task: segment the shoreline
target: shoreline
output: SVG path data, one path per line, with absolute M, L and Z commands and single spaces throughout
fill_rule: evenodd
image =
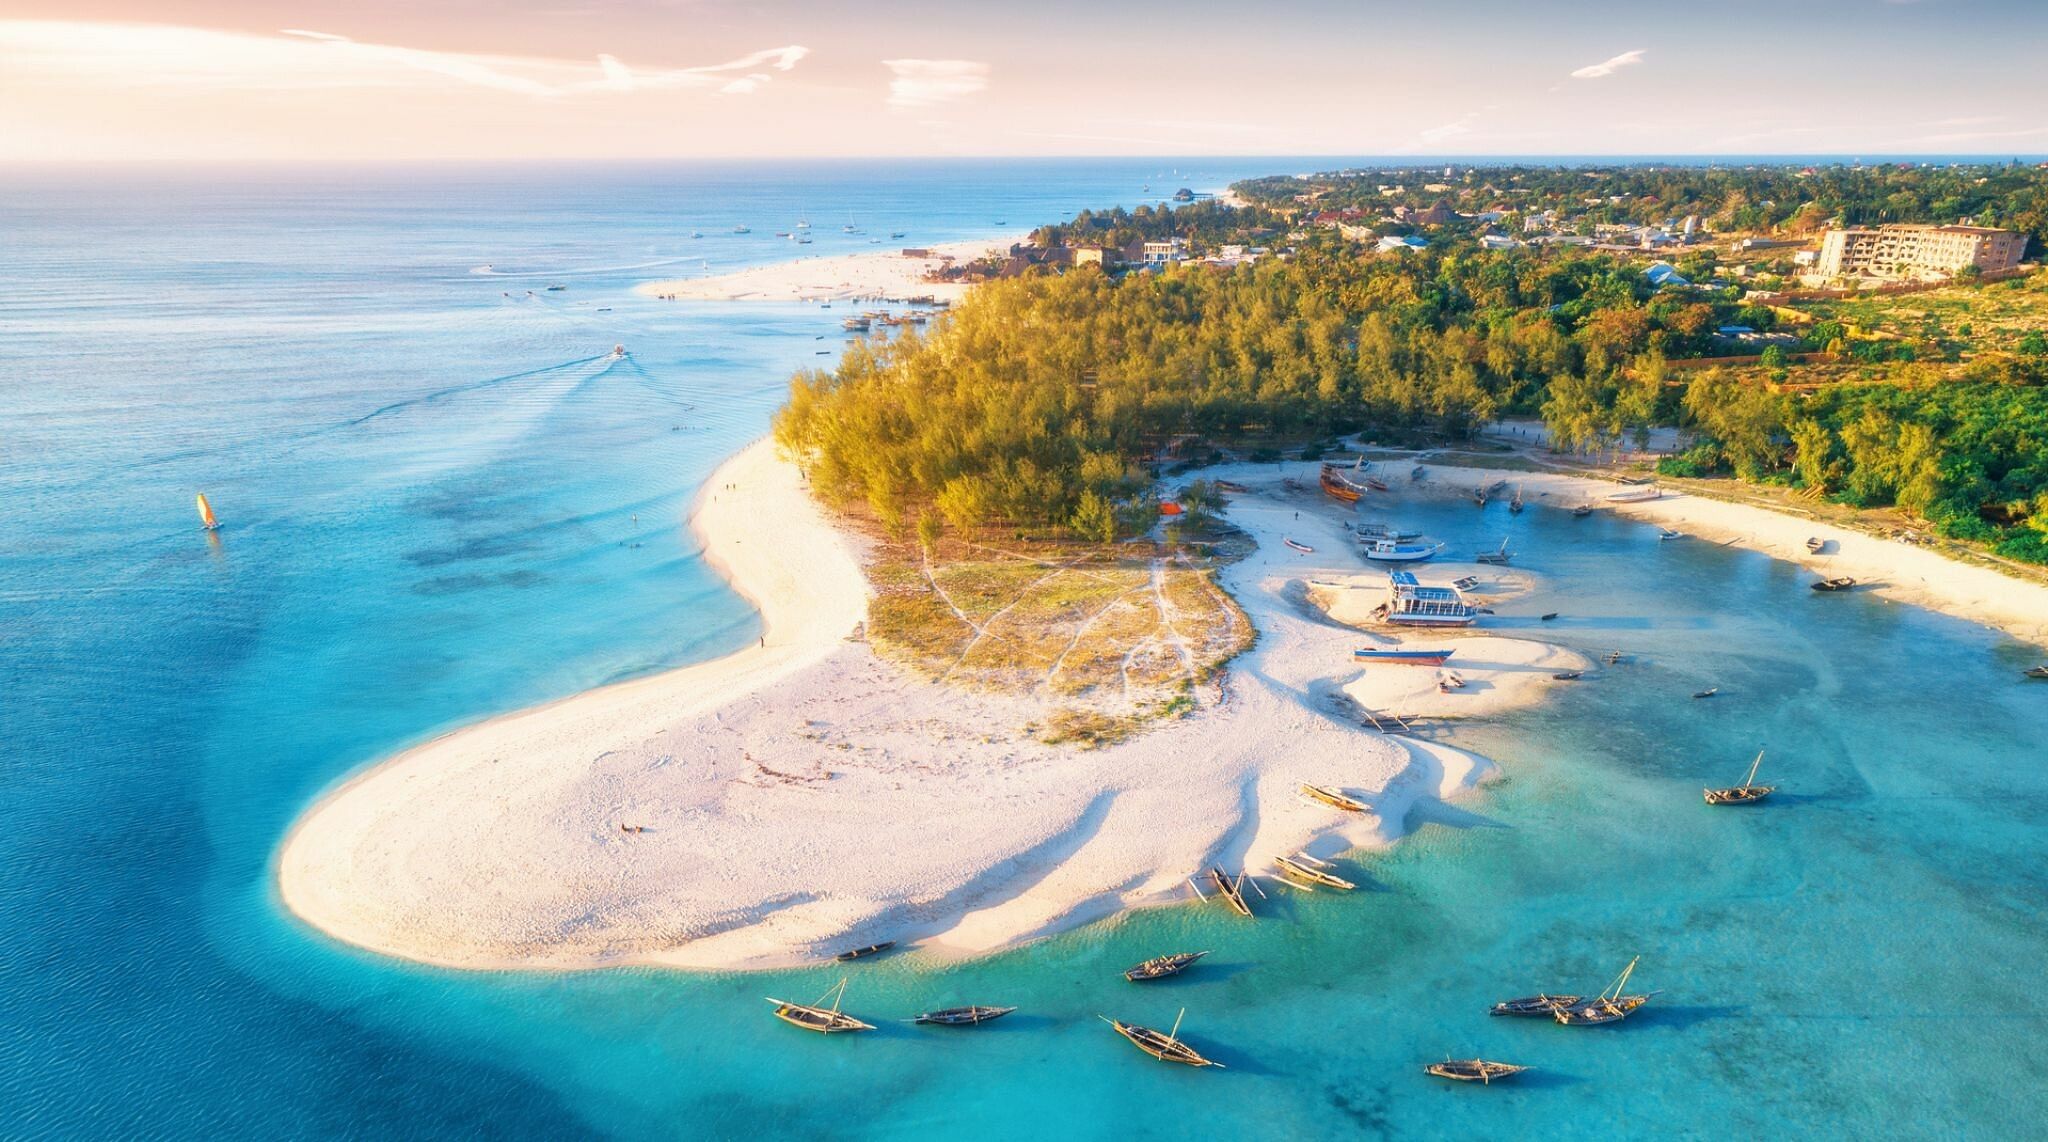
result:
M 959 692 L 909 675 L 848 636 L 864 615 L 868 588 L 849 534 L 827 520 L 766 439 L 732 457 L 711 476 L 690 513 L 708 560 L 763 612 L 765 644 L 723 658 L 595 690 L 455 731 L 378 763 L 326 792 L 296 821 L 277 858 L 279 896 L 292 913 L 334 938 L 402 959 L 464 969 L 576 969 L 641 964 L 721 971 L 811 964 L 844 947 L 891 939 L 938 959 L 990 954 L 1132 908 L 1187 900 L 1183 876 L 1214 863 L 1265 875 L 1273 856 L 1301 850 L 1325 859 L 1399 840 L 1417 803 L 1454 798 L 1497 772 L 1491 761 L 1441 743 L 1370 733 L 1355 711 L 1483 718 L 1544 700 L 1552 671 L 1588 666 L 1583 656 L 1545 643 L 1484 633 L 1362 631 L 1341 621 L 1357 608 L 1312 602 L 1316 593 L 1368 588 L 1381 569 L 1357 566 L 1339 512 L 1312 511 L 1314 463 L 1223 465 L 1194 474 L 1251 485 L 1226 512 L 1260 547 L 1217 577 L 1259 629 L 1259 643 L 1229 664 L 1224 701 L 1097 751 L 1050 747 L 1008 729 L 1046 712 L 1026 699 Z M 1682 525 L 1781 558 L 1812 534 L 1873 549 L 1795 562 L 1915 569 L 1920 559 L 2027 587 L 1933 554 L 1751 506 L 1679 495 L 1632 505 L 1604 500 L 1618 485 L 1574 475 L 1520 474 L 1527 492 L 1558 507 L 1588 500 L 1644 522 Z M 1887 584 L 1901 599 L 1975 621 L 2048 618 L 2048 593 L 1983 596 L 1969 583 L 1944 589 Z M 1445 697 L 1423 667 L 1356 669 L 1347 651 L 1360 644 L 1453 639 L 1463 655 L 1454 665 L 1474 686 Z M 1369 803 L 1370 814 L 1341 814 L 1298 795 L 1300 783 L 1338 786 Z M 1430 496 L 1504 477 L 1499 471 L 1430 465 Z M 1508 599 L 1529 589 L 1525 572 L 1481 567 L 1483 593 Z M 1465 572 L 1463 564 L 1433 560 L 1434 579 Z M 1280 492 L 1282 476 L 1307 476 L 1306 490 Z
M 1011 245 L 1029 238 L 1027 232 L 976 239 L 968 239 L 925 247 L 930 257 L 904 258 L 900 246 L 833 254 L 812 254 L 708 276 L 645 282 L 633 288 L 634 294 L 665 300 L 806 302 L 925 296 L 950 302 L 961 300 L 972 286 L 965 282 L 925 282 L 924 274 L 950 262 L 968 262 L 993 253 L 1006 253 Z

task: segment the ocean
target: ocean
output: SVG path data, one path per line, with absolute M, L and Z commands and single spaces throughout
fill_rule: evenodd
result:
M 0 1136 L 897 1137 L 963 1129 L 994 1137 L 2013 1135 L 2048 1113 L 2030 1064 L 2048 1020 L 2034 983 L 2048 968 L 2040 685 L 2017 680 L 2031 652 L 1990 631 L 1866 595 L 1815 596 L 1795 567 L 1603 516 L 1417 503 L 1406 520 L 1475 551 L 1505 536 L 1545 586 L 1500 628 L 1632 657 L 1534 710 L 1448 736 L 1501 762 L 1507 777 L 1477 797 L 1425 810 L 1408 842 L 1346 863 L 1358 893 L 1275 894 L 1256 924 L 1198 907 L 1151 909 L 967 965 L 904 956 L 791 974 L 459 973 L 393 962 L 311 933 L 278 907 L 271 864 L 285 829 L 328 785 L 397 749 L 489 715 L 726 652 L 755 637 L 756 616 L 704 566 L 680 518 L 709 470 L 765 428 L 791 374 L 841 345 L 835 315 L 808 305 L 667 303 L 632 296 L 634 283 L 793 257 L 778 231 L 810 218 L 817 255 L 974 237 L 1324 160 L 703 164 L 665 167 L 10 172 L 0 180 L 0 382 L 6 393 L 0 536 Z M 1620 1027 L 1576 1029 L 1486 1017 L 1491 1001 L 1543 989 L 1597 990 L 1635 955 L 1653 1004 Z M 848 1006 L 884 1028 L 859 1038 L 806 1036 L 769 1018 L 763 995 L 817 994 L 845 974 Z M 1165 1027 L 1185 1008 L 1184 1034 L 1230 1068 L 1199 1073 L 1152 1062 L 1110 1034 L 1097 1013 Z M 1423 1077 L 1422 1062 L 1474 1052 L 1535 1065 L 1516 1084 L 1472 1090 Z M 1753 810 L 1707 810 L 1698 789 L 1737 780 L 1758 748 L 1783 793 Z M 1019 1015 L 970 1033 L 907 1027 L 897 1018 L 959 1001 L 1019 1005 Z M 1117 976 L 1129 963 L 1181 946 L 1216 950 L 1183 980 L 1137 989 Z M 195 526 L 199 490 L 225 521 L 213 537 Z

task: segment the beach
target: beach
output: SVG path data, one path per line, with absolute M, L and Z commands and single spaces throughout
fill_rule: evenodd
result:
M 1006 253 L 1011 245 L 1027 239 L 1025 233 L 989 239 L 975 239 L 922 247 L 925 256 L 905 257 L 900 244 L 843 254 L 815 255 L 709 276 L 647 282 L 634 288 L 638 294 L 672 300 L 761 301 L 822 301 L 926 296 L 951 302 L 966 296 L 967 283 L 926 281 L 925 275 L 948 264 L 971 262 L 988 255 Z

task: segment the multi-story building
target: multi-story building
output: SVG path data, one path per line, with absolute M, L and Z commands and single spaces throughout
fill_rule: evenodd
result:
M 1985 272 L 2009 270 L 2018 264 L 2026 247 L 2026 235 L 2017 232 L 1981 227 L 1953 225 L 1895 224 L 1870 228 L 1831 230 L 1824 235 L 1815 269 L 1822 276 L 1908 277 L 1928 272 L 1952 273 L 1973 266 Z

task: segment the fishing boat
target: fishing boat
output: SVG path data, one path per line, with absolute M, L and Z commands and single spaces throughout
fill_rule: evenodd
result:
M 1299 553 L 1309 554 L 1314 552 L 1314 548 L 1310 546 L 1300 543 L 1289 538 L 1283 537 L 1283 543 L 1288 547 Z
M 1644 502 L 1656 500 L 1661 497 L 1661 489 L 1654 485 L 1631 488 L 1624 491 L 1613 493 L 1607 496 L 1608 501 L 1619 503 Z
M 1144 1052 L 1162 1061 L 1178 1063 L 1198 1067 L 1220 1067 L 1224 1065 L 1208 1059 L 1177 1039 L 1178 1028 L 1184 1016 L 1183 1008 L 1171 1031 L 1163 1034 L 1153 1029 L 1099 1016 L 1112 1025 L 1116 1032 Z
M 816 1004 L 808 1005 L 771 998 L 767 1001 L 777 1005 L 773 1014 L 778 1018 L 801 1028 L 827 1034 L 841 1032 L 873 1030 L 874 1026 L 839 1011 L 839 1007 L 847 981 L 843 978 L 838 985 L 819 999 Z M 831 997 L 831 1006 L 824 1006 L 826 997 Z
M 1564 681 L 1573 681 L 1580 680 L 1583 676 L 1583 671 L 1575 671 L 1556 672 L 1552 676 L 1553 680 Z
M 1247 879 L 1242 873 L 1234 880 L 1217 867 L 1212 867 L 1207 876 L 1221 898 L 1231 910 L 1246 918 L 1255 918 L 1242 889 Z
M 1478 1081 L 1488 1085 L 1495 1078 L 1507 1078 L 1530 1070 L 1527 1066 L 1479 1059 L 1461 1060 L 1446 1059 L 1444 1062 L 1425 1065 L 1425 1072 L 1433 1076 L 1460 1081 Z
M 1479 580 L 1474 576 L 1467 575 L 1453 581 L 1452 585 L 1462 591 L 1472 591 L 1478 586 Z
M 1465 599 L 1458 587 L 1422 586 L 1413 573 L 1399 570 L 1389 573 L 1389 596 L 1381 608 L 1386 622 L 1403 625 L 1454 627 L 1469 626 L 1476 621 L 1477 609 Z
M 746 234 L 751 233 L 750 228 L 744 225 L 738 225 L 733 228 L 733 233 L 738 234 Z
M 906 232 L 898 231 L 891 231 L 889 235 L 891 240 L 900 240 L 906 236 Z
M 1510 501 L 1510 509 L 1512 514 L 1520 514 L 1524 508 L 1524 502 L 1521 485 L 1517 484 L 1513 496 Z
M 1327 864 L 1299 853 L 1296 857 L 1280 856 L 1274 858 L 1276 866 L 1285 874 L 1314 885 L 1319 885 L 1349 891 L 1356 888 L 1356 884 L 1330 873 Z
M 1511 562 L 1512 556 L 1508 549 L 1508 541 L 1505 537 L 1499 547 L 1492 551 L 1475 554 L 1475 562 L 1490 565 L 1506 565 Z
M 2048 679 L 2048 665 L 2030 667 L 2022 672 L 2025 677 L 2036 679 Z
M 1696 700 L 1710 698 L 1715 696 L 1718 692 L 1718 687 L 1713 687 L 1702 691 L 1696 692 L 1691 696 Z
M 217 531 L 221 525 L 204 493 L 196 493 L 196 505 L 199 516 L 202 522 L 202 529 L 206 531 Z
M 1556 620 L 1559 616 L 1559 612 L 1548 612 L 1539 616 L 1539 621 L 1547 622 Z
M 885 941 L 851 949 L 838 953 L 834 958 L 840 962 L 848 962 L 872 956 L 888 950 L 895 946 L 895 941 Z
M 1805 542 L 1806 548 L 1813 554 L 1818 554 L 1822 553 L 1826 545 L 1826 541 L 1817 537 L 1809 537 Z
M 1206 951 L 1170 954 L 1149 959 L 1126 970 L 1122 975 L 1131 982 L 1142 982 L 1170 977 L 1178 974 L 1210 953 Z
M 1673 529 L 1666 528 L 1660 530 L 1658 535 L 1659 541 L 1670 541 L 1683 538 L 1683 533 Z
M 1573 508 L 1570 514 L 1575 518 L 1585 518 L 1591 515 L 1594 509 L 1590 505 L 1582 504 Z
M 1390 491 L 1389 486 L 1377 478 L 1372 476 L 1365 476 L 1362 480 L 1366 487 L 1374 491 L 1385 492 Z
M 1857 581 L 1853 577 L 1841 576 L 1817 581 L 1810 586 L 1812 590 L 1826 592 L 1836 592 L 1848 590 L 1854 587 Z
M 1775 786 L 1755 784 L 1755 779 L 1764 753 L 1761 749 L 1744 781 L 1738 786 L 1718 789 L 1710 788 L 1704 790 L 1704 800 L 1709 805 L 1731 805 L 1752 804 L 1767 797 L 1776 790 Z
M 1396 648 L 1383 650 L 1371 649 L 1357 649 L 1352 652 L 1355 662 L 1370 664 L 1375 663 L 1440 667 L 1453 655 L 1454 649 L 1431 650 Z
M 1650 995 L 1625 995 L 1622 991 L 1641 957 L 1635 957 L 1612 984 L 1596 998 L 1573 1005 L 1558 1008 L 1553 1014 L 1556 1021 L 1566 1026 L 1587 1026 L 1618 1022 L 1626 1018 L 1649 1001 Z
M 1303 793 L 1315 800 L 1348 812 L 1365 812 L 1369 807 L 1363 802 L 1330 788 L 1304 783 L 1300 788 Z
M 1485 489 L 1489 496 L 1496 495 L 1508 487 L 1508 482 L 1505 478 L 1496 480 L 1490 484 Z
M 871 327 L 871 319 L 864 316 L 859 317 L 849 317 L 842 320 L 842 328 L 849 332 L 867 332 Z
M 937 1010 L 919 1014 L 912 1020 L 913 1024 L 948 1026 L 974 1026 L 1000 1018 L 1017 1010 L 1014 1006 L 1004 1007 L 974 1005 Z
M 1476 505 L 1481 508 L 1485 507 L 1489 498 L 1488 492 L 1482 488 L 1475 488 L 1473 491 L 1473 498 Z
M 1370 521 L 1356 525 L 1355 532 L 1363 540 L 1389 539 L 1399 541 L 1418 539 L 1423 535 L 1420 531 L 1382 522 Z
M 1577 995 L 1555 995 L 1547 993 L 1540 993 L 1534 996 L 1523 997 L 1494 1004 L 1488 1013 L 1493 1016 L 1553 1018 L 1557 1010 L 1574 1006 L 1582 1002 L 1584 997 Z
M 1216 480 L 1211 483 L 1215 488 L 1226 493 L 1237 494 L 1243 494 L 1248 493 L 1250 489 L 1244 485 L 1230 481 L 1222 480 Z
M 1372 539 L 1365 542 L 1362 554 L 1367 559 L 1380 562 L 1416 562 L 1430 559 L 1444 548 L 1442 543 L 1432 544 L 1400 541 L 1389 539 Z
M 1356 503 L 1367 489 L 1365 485 L 1354 482 L 1345 475 L 1343 471 L 1334 465 L 1325 463 L 1320 467 L 1319 484 L 1324 492 L 1341 501 L 1349 503 Z

